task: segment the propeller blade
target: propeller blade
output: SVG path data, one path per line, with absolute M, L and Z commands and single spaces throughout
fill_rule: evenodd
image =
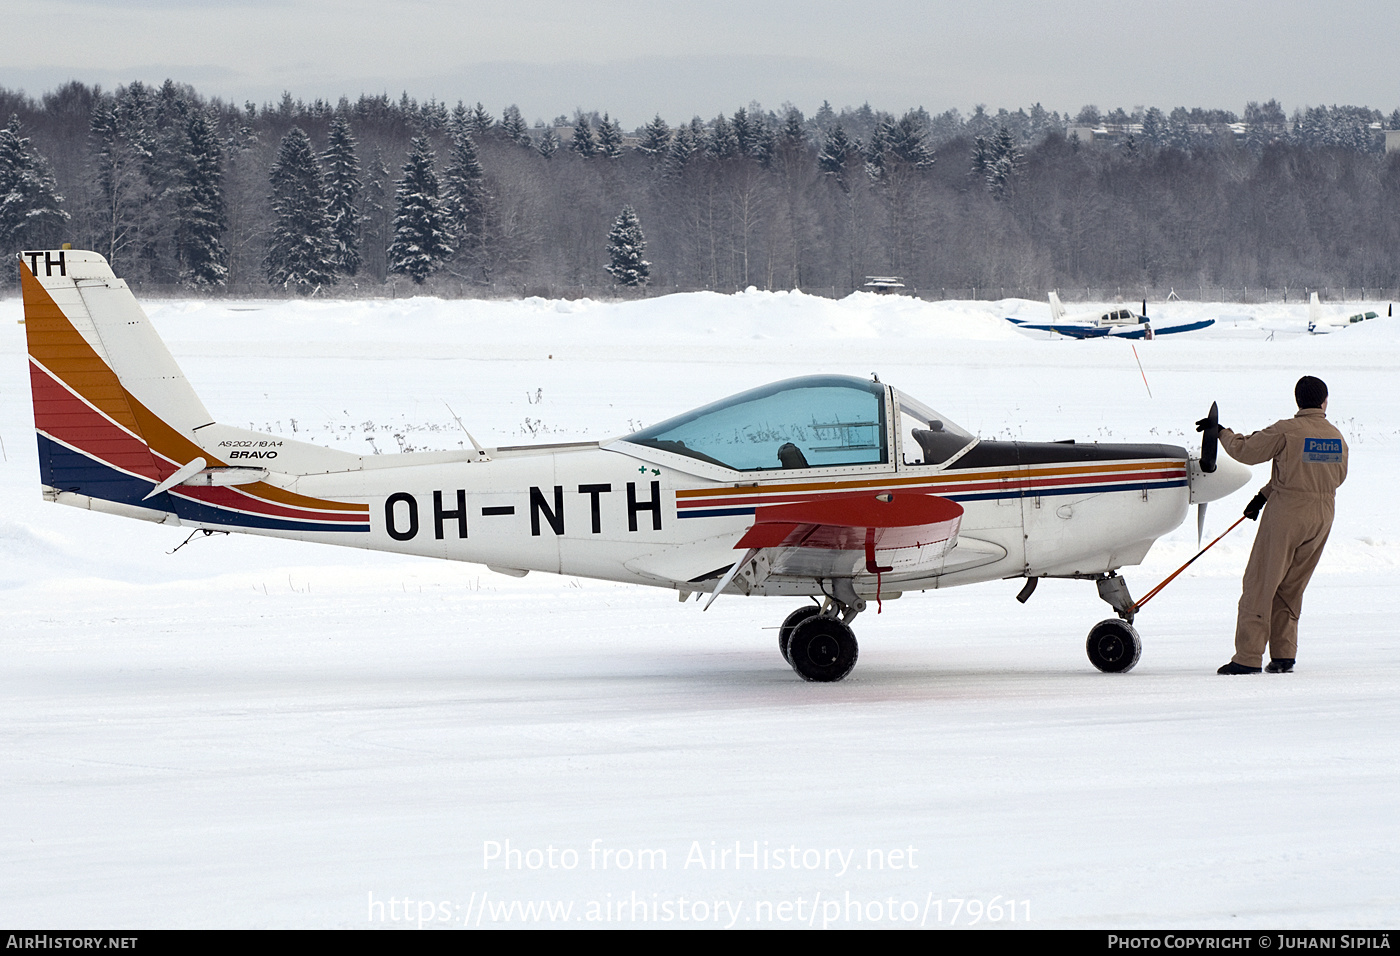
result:
M 1210 411 L 1206 417 L 1207 425 L 1203 430 L 1202 446 L 1200 458 L 1200 466 L 1202 471 L 1206 473 L 1213 473 L 1216 469 L 1216 465 L 1218 449 L 1218 439 L 1220 428 L 1218 421 L 1218 403 L 1213 402 Z
M 1208 503 L 1203 502 L 1198 505 L 1197 517 L 1198 549 L 1203 538 L 1203 533 Z
M 1142 302 L 1142 315 L 1147 318 L 1148 314 L 1147 307 L 1145 297 Z

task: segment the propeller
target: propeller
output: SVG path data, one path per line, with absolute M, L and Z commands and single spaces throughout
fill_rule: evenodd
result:
M 1213 473 L 1216 469 L 1218 450 L 1218 440 L 1220 429 L 1218 407 L 1218 403 L 1213 402 L 1208 415 L 1204 419 L 1197 423 L 1198 430 L 1202 432 L 1202 443 L 1200 459 L 1201 470 L 1206 473 Z
M 1196 425 L 1202 433 L 1202 443 L 1199 463 L 1202 473 L 1212 473 L 1216 470 L 1220 427 L 1219 422 L 1218 403 L 1213 402 L 1208 415 Z M 1202 502 L 1198 505 L 1197 516 L 1198 548 L 1202 539 L 1208 502 Z

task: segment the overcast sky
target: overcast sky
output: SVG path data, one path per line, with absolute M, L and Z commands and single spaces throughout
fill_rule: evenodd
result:
M 135 79 L 158 83 L 169 77 L 234 102 L 276 100 L 284 89 L 305 100 L 380 93 L 484 104 L 494 113 L 514 102 L 531 122 L 582 108 L 607 111 L 632 128 L 658 113 L 671 122 L 731 111 L 755 99 L 770 109 L 788 101 L 810 114 L 826 99 L 837 108 L 864 103 L 896 113 L 918 105 L 931 110 L 1030 106 L 1076 112 L 1082 106 L 1207 106 L 1242 111 L 1246 101 L 1277 98 L 1287 107 L 1352 103 L 1390 111 L 1400 106 L 1396 67 L 1400 4 L 1393 0 L 1276 1 L 1268 5 L 1201 0 L 1059 0 L 865 0 L 700 0 L 642 3 L 619 0 L 510 0 L 503 2 L 412 0 L 0 0 L 7 36 L 0 55 L 0 86 L 40 94 L 71 78 L 109 87 Z

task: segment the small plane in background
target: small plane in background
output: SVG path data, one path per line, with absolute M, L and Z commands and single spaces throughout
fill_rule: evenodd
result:
M 855 666 L 858 650 L 851 622 L 868 605 L 912 592 L 994 580 L 1026 579 L 1018 599 L 1024 603 L 1042 577 L 1089 580 L 1118 615 L 1091 628 L 1086 652 L 1099 670 L 1122 673 L 1137 663 L 1142 642 L 1131 624 L 1138 609 L 1117 569 L 1140 563 L 1157 538 L 1180 526 L 1190 507 L 1225 497 L 1249 481 L 1249 468 L 1216 456 L 1215 432 L 1208 430 L 1199 458 L 1176 445 L 982 440 L 880 380 L 817 374 L 762 386 L 607 441 L 463 450 L 367 456 L 222 424 L 206 409 L 124 281 L 95 253 L 63 249 L 19 254 L 42 494 L 51 502 L 208 533 L 233 531 L 477 563 L 512 577 L 538 571 L 672 589 L 681 596 L 735 594 L 811 599 L 783 619 L 778 649 L 797 674 L 809 681 L 840 681 Z M 930 634 L 942 634 L 936 616 L 927 619 Z M 578 639 L 565 627 L 559 640 Z
M 1327 334 L 1362 322 L 1379 318 L 1378 312 L 1370 311 L 1355 314 L 1345 317 L 1324 316 L 1322 310 L 1318 293 L 1314 291 L 1310 296 L 1308 314 L 1307 331 L 1311 334 Z
M 1078 339 L 1113 337 L 1135 339 L 1150 339 L 1159 335 L 1199 330 L 1214 324 L 1215 319 L 1165 326 L 1155 326 L 1148 317 L 1145 299 L 1140 315 L 1125 306 L 1103 312 L 1067 314 L 1057 294 L 1052 290 L 1048 296 L 1052 321 L 1047 324 L 1011 317 L 1006 320 L 1023 329 L 1050 332 Z

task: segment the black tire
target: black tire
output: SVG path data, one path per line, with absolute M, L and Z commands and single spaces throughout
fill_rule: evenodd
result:
M 788 644 L 789 660 L 794 670 L 805 680 L 816 682 L 838 682 L 850 673 L 858 658 L 858 647 L 853 631 L 839 620 L 817 616 L 811 616 L 794 627 Z
M 793 629 L 801 622 L 820 613 L 820 608 L 815 605 L 808 605 L 799 608 L 788 615 L 784 620 L 780 628 L 778 639 L 779 649 L 785 661 L 790 664 L 792 663 L 789 653 L 789 643 Z
M 1139 660 L 1142 648 L 1139 634 L 1132 626 L 1118 619 L 1107 619 L 1096 624 L 1089 632 L 1086 649 L 1091 663 L 1099 670 L 1108 673 L 1123 673 L 1132 669 Z

